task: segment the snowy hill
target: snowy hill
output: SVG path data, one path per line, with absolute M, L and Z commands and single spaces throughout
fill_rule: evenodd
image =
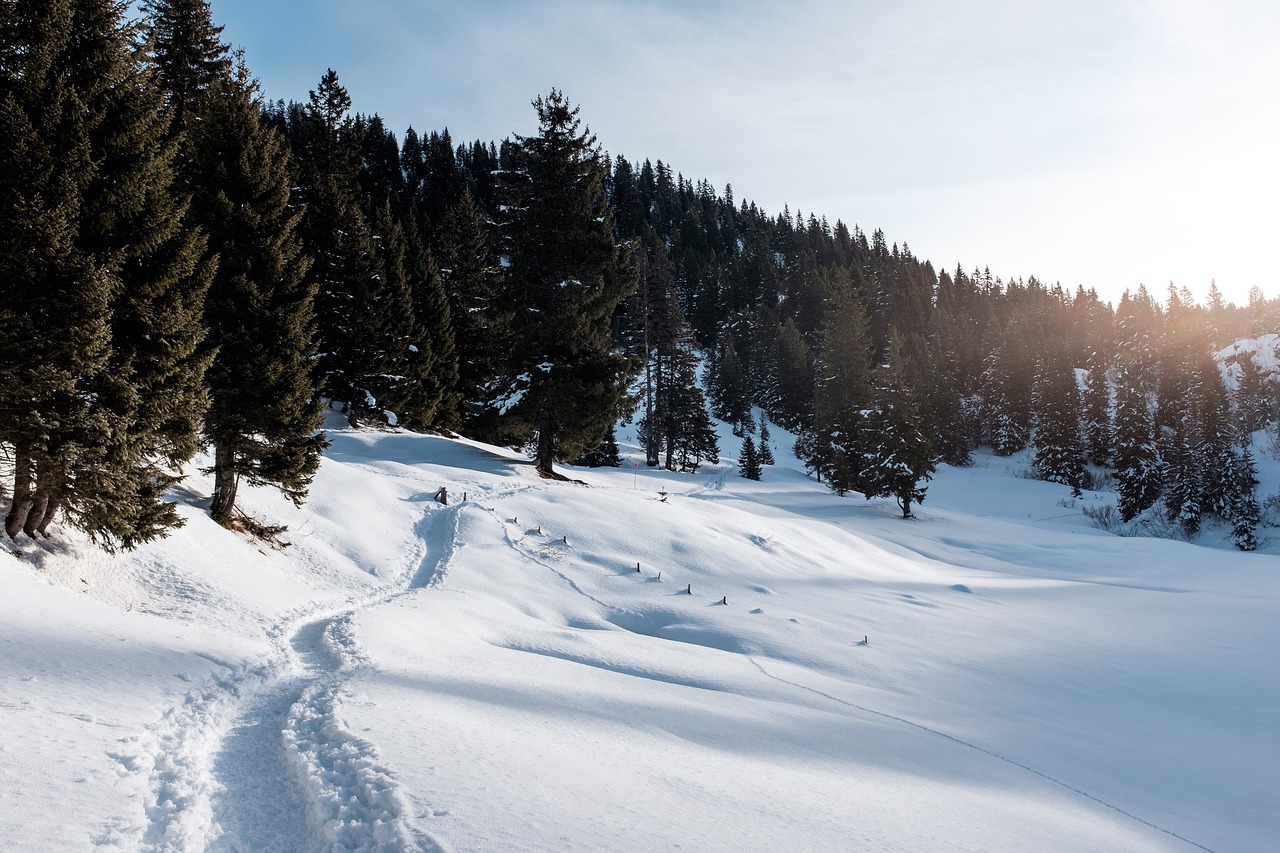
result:
M 571 471 L 581 484 L 543 482 L 519 455 L 458 439 L 338 430 L 305 508 L 253 490 L 242 503 L 263 522 L 289 524 L 289 548 L 273 549 L 217 528 L 204 516 L 211 484 L 195 475 L 175 497 L 188 524 L 169 539 L 114 557 L 74 544 L 29 544 L 0 571 L 0 836 L 7 850 L 285 850 L 616 851 L 701 850 L 1264 851 L 1280 836 L 1280 737 L 1274 715 L 1280 704 L 1280 563 L 1275 542 L 1252 554 L 1161 540 L 1117 537 L 1092 528 L 1064 487 L 1010 476 L 1011 461 L 980 456 L 974 468 L 939 470 L 917 519 L 901 521 L 893 505 L 833 496 L 783 453 L 759 483 L 738 478 L 729 463 L 695 476 L 632 468 Z M 448 506 L 431 498 L 444 485 Z

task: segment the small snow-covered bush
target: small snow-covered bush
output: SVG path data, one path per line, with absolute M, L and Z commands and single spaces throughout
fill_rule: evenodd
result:
M 1121 534 L 1125 525 L 1121 520 L 1119 512 L 1114 502 L 1098 504 L 1086 505 L 1082 508 L 1082 513 L 1089 519 L 1093 527 L 1115 534 Z

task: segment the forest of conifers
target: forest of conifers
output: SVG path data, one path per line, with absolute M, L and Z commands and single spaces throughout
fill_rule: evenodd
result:
M 939 270 L 882 234 L 788 210 L 772 215 L 658 162 L 607 155 L 560 90 L 535 99 L 528 135 L 458 144 L 444 131 L 397 133 L 354 109 L 337 73 L 327 70 L 303 103 L 266 100 L 243 63 L 222 43 L 207 0 L 147 0 L 141 22 L 129 24 L 115 0 L 6 0 L 0 4 L 0 132 L 8 142 L 0 166 L 0 439 L 9 469 L 7 536 L 46 536 L 56 518 L 85 531 L 107 548 L 136 546 L 180 523 L 164 492 L 202 449 L 215 482 L 211 512 L 222 524 L 256 529 L 234 506 L 239 482 L 272 485 L 303 501 L 324 447 L 323 408 L 339 409 L 352 424 L 444 431 L 529 449 L 542 475 L 557 476 L 552 463 L 619 464 L 612 428 L 620 418 L 638 418 L 647 464 L 688 471 L 719 457 L 711 415 L 732 423 L 743 438 L 742 473 L 759 478 L 769 422 L 796 434 L 796 455 L 837 492 L 892 497 L 908 516 L 936 464 L 966 465 L 979 445 L 1008 456 L 1030 448 L 1032 473 L 1075 492 L 1113 480 L 1121 520 L 1156 515 L 1187 536 L 1208 516 L 1230 525 L 1238 548 L 1254 549 L 1259 518 L 1250 436 L 1277 418 L 1276 386 L 1247 353 L 1238 357 L 1230 390 L 1213 354 L 1231 342 L 1280 329 L 1280 304 L 1255 289 L 1246 307 L 1170 285 L 1160 299 L 1139 284 L 1113 307 L 1089 289 L 993 276 L 987 268 Z

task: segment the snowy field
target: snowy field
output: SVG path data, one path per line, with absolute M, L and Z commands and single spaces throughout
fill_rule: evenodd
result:
M 1202 544 L 1119 537 L 1091 528 L 1080 508 L 1115 498 L 1096 492 L 1071 502 L 1068 488 L 1014 477 L 1025 461 L 979 456 L 971 469 L 940 469 L 915 520 L 900 520 L 893 504 L 837 497 L 802 474 L 778 430 L 778 460 L 757 483 L 736 477 L 737 438 L 723 437 L 724 463 L 687 476 L 636 468 L 567 471 L 582 484 L 542 482 L 520 455 L 458 439 L 337 430 L 308 504 L 299 510 L 269 492 L 250 490 L 242 504 L 263 522 L 289 524 L 289 548 L 270 548 L 217 528 L 205 517 L 211 483 L 196 474 L 174 495 L 188 524 L 169 539 L 113 558 L 62 532 L 53 544 L 27 543 L 0 568 L 0 842 L 2 850 L 849 851 L 1271 851 L 1280 841 L 1280 541 L 1243 555 L 1210 530 Z M 1263 498 L 1277 490 L 1276 462 L 1263 457 Z M 447 507 L 431 498 L 447 486 Z

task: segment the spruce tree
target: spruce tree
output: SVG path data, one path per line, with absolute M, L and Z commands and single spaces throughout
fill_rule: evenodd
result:
M 620 467 L 621 459 L 616 439 L 616 431 L 612 426 L 608 431 L 604 439 L 598 447 L 591 451 L 585 453 L 576 460 L 574 464 L 592 467 Z
M 741 452 L 739 460 L 739 475 L 747 479 L 757 481 L 761 479 L 762 472 L 753 436 L 748 433 L 743 439 Z
M 428 428 L 448 431 L 457 429 L 461 424 L 462 393 L 460 388 L 459 363 L 453 316 L 440 271 L 433 256 L 424 246 L 414 218 L 411 214 L 403 231 L 405 246 L 405 265 L 410 284 L 413 311 L 420 326 L 423 345 L 429 345 L 431 358 L 428 371 L 422 378 L 424 398 L 431 402 L 431 417 L 426 419 L 410 413 L 407 425 L 416 428 Z
M 215 492 L 210 514 L 222 525 L 233 524 L 239 481 L 277 487 L 297 505 L 305 498 L 326 442 L 319 430 L 323 412 L 312 367 L 315 350 L 313 312 L 316 284 L 306 276 L 311 260 L 303 254 L 299 229 L 301 211 L 292 198 L 293 177 L 290 154 L 281 136 L 261 120 L 261 102 L 246 69 L 239 68 L 198 105 L 200 121 L 190 132 L 194 163 L 199 166 L 189 182 L 194 194 L 193 215 L 207 230 L 220 263 L 205 305 L 205 320 L 216 355 L 207 375 L 211 403 L 202 436 L 214 451 Z
M 201 102 L 216 85 L 220 85 L 232 76 L 232 62 L 227 47 L 220 39 L 223 28 L 213 24 L 208 0 L 144 0 L 141 9 L 147 15 L 152 60 L 164 90 L 166 102 L 173 116 L 172 131 L 176 136 L 186 133 L 203 113 Z
M 904 519 L 912 517 L 911 505 L 924 502 L 927 486 L 921 485 L 931 479 L 933 468 L 930 439 L 920 430 L 918 411 L 910 392 L 890 369 L 878 379 L 874 402 L 867 418 L 868 443 L 861 459 L 862 468 L 857 477 L 857 489 L 868 499 L 876 497 L 894 497 Z
M 712 412 L 718 418 L 733 424 L 741 423 L 750 407 L 750 394 L 746 369 L 740 358 L 731 336 L 723 335 L 721 341 L 718 358 L 714 362 L 714 369 L 711 385 Z
M 1257 469 L 1248 443 L 1235 448 L 1231 456 L 1231 467 L 1226 473 L 1225 519 L 1231 526 L 1234 543 L 1240 551 L 1255 551 L 1259 544 L 1255 533 L 1260 520 L 1260 509 L 1255 493 L 1255 488 L 1258 483 Z
M 1264 375 L 1253 353 L 1241 350 L 1235 354 L 1236 376 L 1236 388 L 1232 395 L 1234 421 L 1240 431 L 1249 434 L 1264 428 L 1275 411 L 1275 381 Z
M 760 425 L 759 454 L 759 458 L 762 465 L 775 465 L 775 459 L 770 442 L 770 434 L 768 428 L 768 420 L 766 415 L 762 414 Z
M 841 289 L 832 293 L 825 305 L 821 331 L 821 344 L 814 371 L 815 418 L 811 439 L 803 433 L 796 452 L 821 479 L 825 475 L 832 488 L 839 494 L 861 490 L 864 457 L 871 437 L 868 431 L 867 417 L 872 394 L 868 361 L 870 346 L 869 328 L 865 312 L 848 290 Z
M 1080 396 L 1073 369 L 1063 361 L 1064 354 L 1050 352 L 1042 359 L 1037 378 L 1033 402 L 1034 440 L 1035 449 L 1033 467 L 1040 479 L 1070 486 L 1074 497 L 1080 495 L 1084 476 L 1084 461 L 1079 422 Z
M 1153 505 L 1160 496 L 1162 473 L 1162 465 L 1155 438 L 1153 420 L 1147 400 L 1147 389 L 1140 366 L 1127 361 L 1122 363 L 1117 371 L 1114 440 L 1114 458 L 1118 496 L 1117 506 L 1122 520 L 1128 522 Z
M 318 285 L 315 302 L 318 342 L 317 367 L 324 394 L 339 406 L 353 426 L 369 419 L 382 423 L 385 409 L 365 385 L 365 378 L 374 373 L 366 359 L 382 356 L 364 341 L 365 330 L 375 326 L 382 311 L 375 301 L 382 264 L 375 255 L 374 236 L 361 210 L 357 177 L 358 139 L 354 123 L 348 114 L 352 101 L 333 70 L 328 69 L 305 105 L 298 134 L 301 140 L 301 179 L 305 209 L 302 227 L 305 250 L 315 259 L 311 272 Z
M 1095 354 L 1092 358 L 1086 374 L 1081 400 L 1082 436 L 1088 460 L 1096 465 L 1107 465 L 1111 463 L 1112 449 L 1112 428 L 1110 406 L 1110 386 L 1108 378 L 1108 366 L 1105 359 Z
M 537 136 L 517 137 L 506 147 L 504 253 L 509 265 L 507 295 L 519 336 L 512 349 L 507 385 L 503 390 L 503 429 L 510 438 L 532 442 L 538 473 L 550 477 L 555 459 L 573 458 L 598 445 L 623 408 L 627 378 L 634 366 L 628 358 L 611 349 L 611 321 L 621 300 L 635 288 L 635 273 L 613 235 L 611 214 L 603 190 L 605 167 L 594 137 L 581 126 L 577 111 L 558 90 L 533 101 L 540 122 Z
M 10 440 L 15 450 L 15 495 L 5 524 L 10 535 L 43 531 L 58 511 L 107 547 L 133 547 L 181 523 L 173 506 L 161 499 L 165 489 L 177 479 L 174 469 L 195 453 L 199 422 L 206 405 L 202 379 L 209 355 L 201 350 L 200 310 L 213 266 L 204 261 L 204 238 L 185 222 L 187 200 L 173 191 L 173 153 L 160 93 L 121 25 L 119 5 L 108 0 L 9 4 L 6 37 L 12 36 L 4 77 L 4 122 L 18 134 L 4 170 L 7 212 L 31 205 L 49 210 L 36 217 L 33 250 L 43 262 L 28 274 L 17 270 L 3 299 L 15 325 L 31 334 L 24 350 L 36 380 L 11 420 Z M 68 344 L 77 350 L 70 358 L 55 352 Z M 30 292 L 42 277 L 45 294 Z
M 256 84 L 243 64 L 233 64 L 205 0 L 149 0 L 144 9 L 149 12 L 154 61 L 175 121 L 171 129 L 182 152 L 179 176 L 192 198 L 191 217 L 209 236 L 209 250 L 219 261 L 205 304 L 204 319 L 213 360 L 206 375 L 210 402 L 201 437 L 214 451 L 212 517 L 224 526 L 234 524 L 237 491 L 240 481 L 275 486 L 297 504 L 303 500 L 318 465 L 325 438 L 317 433 L 322 413 L 311 366 L 315 352 L 312 322 L 315 285 L 305 277 L 311 260 L 302 254 L 298 227 L 302 212 L 292 197 L 293 166 L 285 140 L 262 120 L 262 104 Z
M 695 472 L 702 461 L 718 462 L 719 456 L 718 441 L 714 427 L 707 412 L 705 397 L 697 381 L 697 360 L 693 348 L 691 332 L 685 327 L 681 332 L 668 353 L 662 354 L 659 359 L 665 366 L 661 373 L 662 379 L 655 395 L 658 403 L 654 413 L 655 422 L 661 434 L 661 445 L 666 451 L 665 467 L 670 470 Z
M 443 290 L 447 298 L 457 368 L 457 400 L 458 416 L 468 434 L 486 440 L 497 440 L 496 424 L 487 406 L 492 384 L 502 371 L 506 355 L 510 352 L 513 332 L 511 325 L 512 309 L 500 300 L 502 279 L 500 269 L 490 249 L 489 229 L 484 216 L 470 192 L 466 190 L 458 204 L 448 211 L 441 236 L 439 271 Z
M 1163 431 L 1160 443 L 1162 466 L 1162 496 L 1166 518 L 1170 521 L 1177 522 L 1185 536 L 1192 537 L 1199 531 L 1205 509 L 1205 494 L 1203 471 L 1197 459 L 1193 434 L 1196 428 L 1192 415 L 1188 412 Z

